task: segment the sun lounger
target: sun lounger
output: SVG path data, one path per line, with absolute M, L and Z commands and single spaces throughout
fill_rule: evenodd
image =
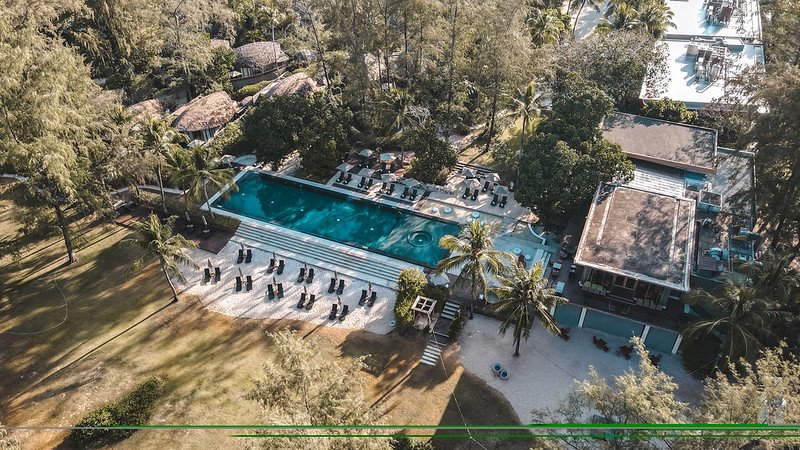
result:
M 401 194 L 400 198 L 406 198 L 409 194 L 409 188 L 407 187 L 406 186 Z
M 473 201 L 477 200 L 479 193 L 480 193 L 478 189 L 475 189 L 471 197 L 472 202 Z
M 271 301 L 272 300 L 275 298 L 275 294 L 273 285 L 269 283 L 268 288 L 268 297 Z
M 481 191 L 483 192 L 487 192 L 489 189 L 491 182 L 487 180 L 484 185 Z
M 307 311 L 312 309 L 315 302 L 316 301 L 315 294 L 311 294 L 310 297 L 309 301 L 307 302 L 305 307 Z
M 251 275 L 247 275 L 246 278 L 246 290 L 248 291 L 252 290 L 253 282 Z
M 341 183 L 343 179 L 344 175 L 344 172 L 339 172 L 339 175 L 336 180 L 337 183 Z
M 338 306 L 337 304 L 333 304 L 331 310 L 331 311 L 328 317 L 329 320 L 334 320 L 336 317 L 338 310 Z
M 500 201 L 499 204 L 500 208 L 504 208 L 506 205 L 508 199 L 507 196 L 502 196 Z
M 242 290 L 242 280 L 241 276 L 236 276 L 236 290 L 237 292 Z
M 375 291 L 374 290 L 371 294 L 371 295 L 367 304 L 368 307 L 373 307 L 375 303 L 377 296 L 377 292 Z
M 309 284 L 313 282 L 314 276 L 314 270 L 313 268 L 309 268 L 307 276 L 305 281 Z
M 345 280 L 339 280 L 339 282 L 338 287 L 336 291 L 337 295 L 342 295 L 345 285 Z
M 364 305 L 365 301 L 366 303 L 368 293 L 366 289 L 362 289 L 361 297 L 360 298 L 358 302 L 358 305 Z
M 341 313 L 339 316 L 339 321 L 343 321 L 348 314 L 349 312 L 349 305 L 344 304 Z
M 373 185 L 374 181 L 374 179 L 373 178 L 369 178 L 366 183 L 365 188 L 369 188 Z
M 298 283 L 302 283 L 304 281 L 305 277 L 305 273 L 306 269 L 303 267 L 304 268 L 300 268 L 299 277 L 298 275 L 297 281 Z
M 215 275 L 214 276 L 216 282 L 220 281 L 221 277 L 221 271 L 220 267 L 215 267 L 214 271 Z
M 328 289 L 328 293 L 334 293 L 336 288 L 336 279 L 333 277 L 331 277 L 330 284 Z
M 238 251 L 237 264 L 239 264 L 243 262 L 244 260 L 244 251 L 243 249 L 239 249 Z
M 278 264 L 278 265 L 276 273 L 279 275 L 280 275 L 283 273 L 285 265 L 284 260 L 280 260 Z
M 491 202 L 491 206 L 495 206 L 498 204 L 498 200 L 499 198 L 498 194 L 493 194 L 493 197 Z
M 466 199 L 470 194 L 470 188 L 468 187 L 466 187 L 464 192 L 461 197 L 462 199 Z
M 270 261 L 269 265 L 267 269 L 267 273 L 271 273 L 273 272 L 275 268 L 276 261 L 273 257 Z
M 414 201 L 416 198 L 418 194 L 418 190 L 417 189 L 413 189 L 411 195 L 409 196 L 409 200 Z
M 380 190 L 382 192 L 386 190 L 387 188 L 387 183 L 385 182 L 383 182 Z
M 344 180 L 344 184 L 350 184 L 348 183 L 353 180 L 352 179 L 353 174 L 349 172 Z
M 361 177 L 361 179 L 358 184 L 357 187 L 360 188 L 364 187 L 365 182 L 365 178 L 363 177 Z
M 284 292 L 282 283 L 278 283 L 277 286 L 277 298 L 279 298 L 280 299 L 284 297 Z
M 253 257 L 252 250 L 248 248 L 246 252 L 245 263 L 251 263 L 252 261 L 252 255 Z
M 204 282 L 206 282 L 210 281 L 211 277 L 211 269 L 207 267 L 204 270 Z
M 387 193 L 388 195 L 392 195 L 396 187 L 396 185 L 395 184 L 391 184 Z
M 306 294 L 305 292 L 301 293 L 301 294 L 299 302 L 297 304 L 297 309 L 301 309 L 304 308 L 306 300 Z

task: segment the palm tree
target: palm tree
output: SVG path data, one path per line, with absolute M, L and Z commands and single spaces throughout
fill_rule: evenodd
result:
M 490 308 L 505 316 L 505 320 L 500 327 L 500 333 L 504 335 L 510 327 L 514 326 L 514 342 L 515 348 L 514 357 L 518 357 L 520 345 L 522 338 L 527 340 L 535 320 L 541 322 L 550 333 L 561 335 L 560 331 L 549 311 L 553 307 L 559 303 L 565 303 L 565 299 L 556 295 L 553 289 L 547 287 L 547 280 L 543 277 L 544 269 L 541 263 L 535 265 L 529 270 L 519 265 L 515 265 L 510 276 L 498 276 L 500 286 L 492 289 L 500 299 L 497 303 L 493 304 Z
M 765 340 L 773 336 L 771 330 L 772 326 L 777 320 L 786 316 L 785 312 L 772 309 L 771 305 L 760 295 L 754 286 L 725 278 L 721 287 L 711 293 L 701 289 L 693 291 L 690 296 L 690 303 L 695 304 L 701 303 L 708 306 L 715 318 L 699 320 L 687 326 L 684 331 L 684 336 L 688 339 L 702 335 L 720 335 L 723 340 L 723 353 L 733 361 L 740 357 L 753 358 L 763 346 Z
M 524 91 L 517 89 L 517 96 L 512 98 L 513 106 L 509 111 L 508 116 L 512 118 L 514 122 L 522 117 L 522 126 L 520 140 L 520 152 L 524 148 L 525 136 L 528 130 L 528 126 L 531 118 L 539 115 L 540 111 L 538 107 L 541 98 L 536 93 L 536 81 L 530 81 L 527 85 Z
M 666 34 L 670 27 L 674 26 L 672 19 L 674 15 L 673 11 L 661 1 L 652 1 L 643 6 L 638 8 L 638 18 L 640 26 L 657 39 L 663 38 Z
M 487 274 L 497 276 L 505 270 L 505 263 L 513 262 L 513 256 L 507 252 L 498 251 L 493 248 L 493 238 L 499 230 L 500 222 L 494 222 L 482 224 L 478 221 L 474 221 L 462 229 L 458 236 L 446 235 L 441 238 L 439 243 L 440 247 L 450 252 L 450 256 L 443 259 L 438 262 L 435 269 L 438 275 L 454 269 L 460 269 L 455 285 L 469 281 L 470 285 L 470 318 L 474 317 L 472 312 L 479 290 L 483 295 L 485 299 L 488 294 Z
M 185 252 L 186 248 L 196 248 L 195 244 L 178 234 L 171 233 L 177 216 L 171 216 L 162 223 L 158 216 L 151 214 L 147 219 L 138 221 L 134 224 L 138 237 L 125 239 L 123 243 L 141 248 L 146 252 L 131 265 L 131 271 L 140 271 L 151 261 L 157 258 L 173 294 L 173 301 L 178 301 L 178 294 L 171 277 L 177 278 L 180 282 L 185 283 L 186 279 L 178 265 L 186 265 L 194 269 L 199 267 Z
M 605 19 L 601 20 L 596 27 L 597 32 L 605 32 L 613 29 L 618 30 L 628 30 L 640 27 L 639 14 L 634 5 L 624 0 L 612 0 L 609 4 L 608 9 L 605 14 Z
M 605 5 L 605 0 L 581 0 L 581 3 L 578 12 L 575 17 L 572 32 L 573 36 L 575 35 L 577 24 L 581 13 L 583 8 L 587 2 L 594 7 L 596 11 L 599 11 L 601 6 Z
M 566 28 L 559 11 L 555 9 L 545 9 L 537 8 L 532 10 L 530 17 L 527 18 L 525 23 L 534 45 L 540 47 L 547 44 L 556 43 L 560 41 Z
M 767 298 L 780 305 L 784 306 L 797 305 L 800 292 L 800 272 L 792 265 L 795 258 L 794 254 L 777 255 L 772 253 L 766 253 L 758 260 L 743 262 L 736 267 L 737 271 L 747 276 L 753 286 L 762 298 Z
M 239 190 L 233 180 L 233 169 L 222 167 L 220 158 L 206 145 L 202 145 L 187 151 L 182 150 L 171 154 L 171 158 L 169 163 L 171 172 L 170 180 L 178 186 L 187 189 L 186 198 L 187 205 L 203 198 L 210 214 L 214 217 L 209 200 L 208 189 L 209 184 L 216 189 L 220 189 L 229 184 L 229 189 L 223 192 L 223 198 L 226 198 L 229 192 Z
M 165 163 L 169 158 L 171 154 L 181 150 L 179 143 L 183 142 L 187 139 L 183 134 L 171 127 L 169 121 L 155 119 L 145 122 L 142 130 L 146 146 L 149 150 L 154 158 L 156 163 L 156 171 L 161 198 L 162 207 L 165 213 L 167 211 L 163 181 L 163 167 Z

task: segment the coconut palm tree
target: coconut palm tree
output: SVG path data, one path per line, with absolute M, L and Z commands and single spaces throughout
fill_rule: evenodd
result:
M 560 12 L 556 9 L 549 9 L 537 8 L 532 10 L 531 14 L 526 20 L 525 24 L 531 36 L 532 41 L 535 46 L 540 47 L 548 44 L 560 42 L 566 27 L 561 17 Z
M 723 340 L 722 353 L 734 361 L 741 357 L 753 358 L 770 337 L 774 337 L 771 328 L 780 319 L 786 317 L 786 312 L 774 310 L 768 301 L 759 295 L 758 291 L 754 286 L 725 278 L 721 287 L 711 293 L 701 289 L 693 291 L 690 296 L 690 304 L 704 304 L 716 318 L 702 319 L 687 326 L 683 334 L 688 340 L 703 335 L 719 335 Z
M 233 180 L 233 169 L 222 167 L 220 158 L 206 144 L 187 151 L 183 150 L 171 153 L 169 163 L 170 179 L 174 184 L 188 190 L 185 197 L 187 204 L 204 199 L 211 217 L 214 217 L 211 207 L 208 191 L 209 184 L 215 189 L 220 189 L 229 184 L 229 189 L 223 192 L 223 198 L 226 198 L 229 192 L 239 190 Z
M 565 303 L 565 299 L 556 295 L 553 289 L 547 287 L 547 280 L 543 277 L 544 269 L 541 263 L 535 265 L 529 270 L 519 265 L 515 265 L 510 275 L 497 277 L 501 286 L 492 289 L 501 300 L 489 307 L 506 317 L 500 328 L 500 333 L 504 335 L 510 327 L 514 327 L 514 343 L 515 347 L 514 358 L 519 356 L 520 343 L 523 338 L 527 341 L 530 331 L 536 320 L 542 323 L 546 330 L 554 334 L 560 335 L 560 331 L 549 311 L 558 303 Z
M 747 276 L 753 286 L 763 298 L 767 298 L 780 305 L 797 305 L 800 294 L 800 272 L 792 266 L 795 254 L 778 255 L 771 253 L 766 253 L 758 260 L 743 262 L 736 267 L 737 271 Z
M 418 127 L 426 119 L 420 116 L 420 108 L 414 106 L 413 101 L 413 97 L 408 91 L 396 88 L 391 90 L 380 103 L 380 112 L 389 125 L 388 134 L 385 138 L 386 143 L 397 143 L 400 147 L 402 161 L 403 147 L 403 139 L 405 130 L 414 127 Z
M 476 220 L 463 228 L 458 236 L 446 235 L 441 238 L 439 243 L 440 247 L 450 252 L 450 256 L 446 257 L 438 262 L 435 269 L 438 274 L 442 274 L 450 270 L 459 269 L 459 274 L 454 285 L 470 282 L 470 318 L 474 317 L 472 312 L 479 290 L 483 295 L 485 299 L 488 294 L 487 275 L 497 276 L 505 270 L 506 264 L 513 262 L 513 255 L 507 252 L 498 251 L 493 248 L 493 238 L 499 230 L 500 222 L 493 222 L 482 224 Z
M 665 4 L 661 1 L 655 0 L 637 8 L 638 16 L 639 26 L 644 29 L 658 40 L 664 37 L 669 29 L 674 26 L 672 19 L 674 15 L 673 11 Z
M 186 142 L 186 136 L 171 127 L 169 121 L 154 119 L 146 122 L 142 124 L 142 133 L 145 141 L 145 145 L 149 150 L 150 154 L 155 160 L 158 185 L 160 191 L 162 207 L 165 213 L 167 211 L 163 181 L 163 171 L 164 165 L 169 158 L 171 154 L 181 150 L 180 143 Z
M 610 30 L 627 30 L 634 29 L 640 26 L 639 14 L 634 5 L 624 0 L 612 0 L 609 4 L 608 9 L 605 14 L 605 18 L 600 21 L 596 27 L 596 31 L 601 32 L 606 32 Z
M 581 0 L 581 3 L 578 12 L 575 17 L 573 25 L 572 34 L 575 35 L 578 20 L 583 9 L 587 2 L 594 7 L 596 11 L 599 11 L 601 6 L 605 5 L 605 0 Z
M 528 130 L 530 119 L 539 115 L 540 111 L 538 105 L 541 100 L 536 91 L 536 82 L 532 80 L 527 85 L 524 91 L 517 88 L 517 93 L 516 97 L 512 98 L 513 106 L 509 110 L 508 116 L 512 118 L 514 122 L 522 117 L 522 126 L 520 140 L 520 151 L 524 148 L 525 136 Z
M 178 265 L 185 265 L 197 270 L 198 266 L 185 252 L 186 248 L 195 248 L 195 244 L 178 234 L 172 233 L 176 218 L 172 216 L 162 222 L 155 214 L 151 214 L 146 219 L 135 222 L 134 226 L 138 237 L 126 239 L 121 242 L 127 245 L 132 245 L 143 249 L 145 253 L 131 265 L 131 271 L 141 271 L 151 260 L 158 259 L 162 270 L 173 293 L 173 301 L 178 301 L 178 294 L 171 277 L 174 277 L 183 283 L 187 282 Z

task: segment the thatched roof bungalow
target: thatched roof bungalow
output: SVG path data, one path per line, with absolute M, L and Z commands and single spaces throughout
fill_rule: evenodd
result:
M 273 82 L 264 88 L 256 94 L 256 100 L 262 97 L 270 98 L 274 96 L 285 96 L 300 95 L 306 97 L 323 90 L 324 86 L 319 85 L 311 76 L 304 72 L 298 72 L 287 77 Z
M 289 58 L 282 50 L 280 44 L 276 42 L 266 41 L 259 41 L 240 46 L 234 49 L 237 56 L 235 70 L 241 74 L 231 79 L 234 85 L 237 89 L 247 85 L 254 84 L 264 80 L 274 79 L 286 70 Z
M 208 141 L 215 135 L 217 131 L 231 120 L 237 112 L 238 104 L 234 101 L 224 92 L 218 92 L 203 96 L 199 96 L 176 110 L 172 115 L 176 117 L 173 123 L 174 128 L 188 135 L 191 140 L 197 139 Z
M 156 120 L 163 118 L 165 113 L 165 110 L 160 100 L 156 99 L 150 99 L 128 106 L 127 108 L 128 112 L 132 114 L 137 121 Z

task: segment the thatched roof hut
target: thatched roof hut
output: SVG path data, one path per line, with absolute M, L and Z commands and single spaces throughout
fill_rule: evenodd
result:
M 230 48 L 231 46 L 229 41 L 225 39 L 218 39 L 214 38 L 210 40 L 210 47 L 213 49 L 219 47 L 223 47 Z
M 273 82 L 258 92 L 257 97 L 289 96 L 294 95 L 309 96 L 324 89 L 324 87 L 319 85 L 311 76 L 304 72 L 299 72 L 284 78 Z
M 189 103 L 176 110 L 173 114 L 176 118 L 173 124 L 174 129 L 184 132 L 195 132 L 217 128 L 229 122 L 237 110 L 237 103 L 230 98 L 227 93 L 221 91 L 210 94 L 206 96 L 200 96 L 194 99 Z
M 247 68 L 256 69 L 266 69 L 276 64 L 282 64 L 288 62 L 289 58 L 282 50 L 279 43 L 270 41 L 260 41 L 243 45 L 234 49 L 237 55 L 236 66 L 237 69 Z
M 155 120 L 163 118 L 165 111 L 161 101 L 157 99 L 150 99 L 129 106 L 127 109 L 136 119 L 141 121 L 150 120 Z

